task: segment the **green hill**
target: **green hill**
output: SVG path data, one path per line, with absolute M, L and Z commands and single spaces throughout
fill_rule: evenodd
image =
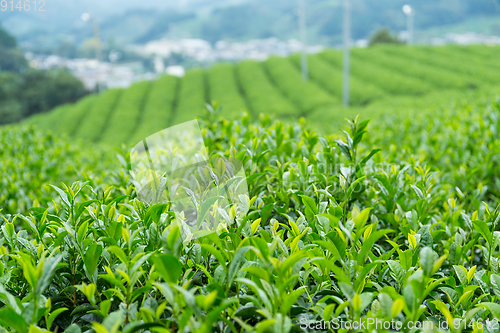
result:
M 500 84 L 500 59 L 496 55 L 500 51 L 500 47 L 477 46 L 463 47 L 454 46 L 436 47 L 424 47 L 382 46 L 368 49 L 353 49 L 352 57 L 351 100 L 354 108 L 346 109 L 341 106 L 342 84 L 342 52 L 330 50 L 309 57 L 310 81 L 303 81 L 300 72 L 300 58 L 298 54 L 287 58 L 273 57 L 264 62 L 246 61 L 236 64 L 219 64 L 209 69 L 198 69 L 190 71 L 181 79 L 165 75 L 154 82 L 140 82 L 125 90 L 119 89 L 108 90 L 100 95 L 87 97 L 73 105 L 64 105 L 46 114 L 41 114 L 28 118 L 26 122 L 59 133 L 67 133 L 70 137 L 81 138 L 91 142 L 133 145 L 145 137 L 167 127 L 193 119 L 201 113 L 206 103 L 217 101 L 224 107 L 222 115 L 229 119 L 236 119 L 245 111 L 255 118 L 262 113 L 281 119 L 297 118 L 303 116 L 322 126 L 343 118 L 353 110 L 357 113 L 372 112 L 375 106 L 382 108 L 401 101 L 409 101 L 408 105 L 430 97 L 433 102 L 441 96 L 462 96 L 468 93 L 488 90 Z

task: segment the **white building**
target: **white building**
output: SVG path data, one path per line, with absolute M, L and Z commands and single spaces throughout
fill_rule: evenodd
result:
M 143 66 L 141 62 L 135 62 L 124 64 L 115 64 L 107 62 L 101 62 L 95 59 L 88 59 L 84 58 L 78 59 L 68 59 L 55 56 L 36 56 L 32 54 L 26 54 L 31 66 L 39 69 L 66 68 L 76 77 L 80 79 L 88 90 L 94 90 L 97 84 L 110 88 L 124 88 L 129 87 L 132 83 L 143 80 L 154 79 L 155 75 L 152 73 L 145 73 Z
M 282 41 L 276 38 L 271 38 L 267 39 L 262 39 L 252 40 L 245 42 L 234 42 L 218 41 L 213 48 L 210 43 L 204 40 L 198 39 L 190 39 L 170 40 L 164 39 L 150 42 L 143 45 L 135 45 L 132 49 L 143 56 L 150 57 L 160 57 L 167 58 L 176 53 L 180 54 L 200 62 L 229 61 L 237 61 L 245 59 L 264 60 L 272 55 L 285 56 L 298 52 L 302 50 L 302 43 L 296 40 Z M 307 53 L 316 53 L 322 50 L 323 46 L 307 46 Z

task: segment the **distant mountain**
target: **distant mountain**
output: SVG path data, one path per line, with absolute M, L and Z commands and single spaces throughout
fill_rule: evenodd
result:
M 201 6 L 197 8 L 185 6 L 189 11 L 175 10 L 157 13 L 155 23 L 133 42 L 144 42 L 165 37 L 188 36 L 201 38 L 213 42 L 220 40 L 245 40 L 258 38 L 277 37 L 283 39 L 298 37 L 297 10 L 298 0 L 259 0 L 219 2 L 219 6 L 208 6 L 214 1 L 205 1 L 205 7 Z M 416 10 L 415 23 L 417 31 L 425 31 L 437 27 L 459 24 L 473 18 L 498 16 L 500 28 L 500 0 L 351 0 L 352 4 L 353 38 L 358 39 L 368 38 L 374 31 L 383 27 L 388 27 L 396 31 L 406 30 L 406 18 L 402 10 L 402 6 L 409 3 Z M 309 29 L 309 41 L 315 43 L 334 44 L 340 42 L 343 16 L 342 0 L 305 0 L 307 7 L 306 13 Z M 123 26 L 134 13 L 114 17 Z M 500 33 L 500 29 L 495 28 L 488 32 L 492 34 Z
M 176 38 L 190 37 L 201 38 L 214 42 L 220 40 L 244 40 L 274 36 L 283 39 L 298 37 L 297 24 L 297 0 L 164 0 L 137 1 L 133 0 L 80 0 L 71 2 L 63 0 L 46 1 L 46 12 L 3 12 L 0 18 L 4 27 L 17 37 L 22 48 L 55 48 L 62 43 L 78 45 L 85 39 L 92 36 L 92 27 L 80 19 L 82 12 L 90 12 L 100 24 L 102 41 L 119 44 L 142 43 L 163 37 Z M 386 26 L 397 31 L 405 30 L 406 19 L 401 9 L 403 5 L 408 3 L 414 6 L 416 12 L 415 21 L 417 31 L 424 31 L 447 25 L 456 25 L 474 18 L 500 16 L 500 0 L 352 0 L 353 39 L 366 38 L 376 30 Z M 307 5 L 307 15 L 309 31 L 309 39 L 312 43 L 335 44 L 341 40 L 342 17 L 342 0 L 305 0 Z M 485 30 L 493 34 L 500 33 L 500 22 Z
M 129 0 L 78 0 L 74 1 L 58 0 L 45 0 L 44 12 L 33 11 L 33 5 L 30 11 L 7 10 L 0 13 L 0 24 L 16 37 L 22 46 L 26 48 L 34 48 L 39 49 L 44 48 L 51 49 L 62 43 L 78 43 L 92 35 L 92 29 L 89 24 L 81 20 L 81 13 L 90 13 L 104 28 L 102 32 L 103 40 L 113 39 L 120 43 L 128 43 L 141 36 L 158 21 L 172 16 L 172 12 L 179 13 L 182 18 L 185 12 L 194 13 L 201 11 L 208 11 L 222 6 L 242 4 L 243 0 L 149 0 L 145 1 Z

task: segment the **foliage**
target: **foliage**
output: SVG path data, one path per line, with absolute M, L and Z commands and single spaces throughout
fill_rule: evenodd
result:
M 135 144 L 150 135 L 165 128 L 169 124 L 176 96 L 175 94 L 179 81 L 177 77 L 169 76 L 163 76 L 153 83 L 151 84 L 150 91 L 145 102 L 144 107 L 141 113 L 141 120 L 138 125 L 133 137 L 128 141 L 132 144 Z
M 6 31 L 0 25 L 0 48 L 15 48 L 17 45 L 16 39 Z
M 169 123 L 171 125 L 178 124 L 193 119 L 202 113 L 206 100 L 206 95 L 205 72 L 200 69 L 196 69 L 187 72 L 185 76 L 180 83 L 180 87 L 177 98 L 176 107 L 173 113 L 173 116 Z
M 197 240 L 182 244 L 170 203 L 149 206 L 136 199 L 136 191 L 127 174 L 128 154 L 120 152 L 120 164 L 95 177 L 73 176 L 74 184 L 45 187 L 47 199 L 38 201 L 28 213 L 16 204 L 29 201 L 20 194 L 32 193 L 43 180 L 26 192 L 20 190 L 32 183 L 20 184 L 11 201 L 1 214 L 0 279 L 0 322 L 6 330 L 79 332 L 91 329 L 97 332 L 240 332 L 305 332 L 317 322 L 334 319 L 367 322 L 371 319 L 409 323 L 419 320 L 450 321 L 450 332 L 474 331 L 472 325 L 484 325 L 500 317 L 500 281 L 498 257 L 500 183 L 498 175 L 500 99 L 474 105 L 461 105 L 445 110 L 386 115 L 370 129 L 368 120 L 352 119 L 343 135 L 320 136 L 300 123 L 286 125 L 263 115 L 254 124 L 248 115 L 237 121 L 217 120 L 218 110 L 211 107 L 200 121 L 209 153 L 236 157 L 244 163 L 249 189 L 248 214 L 234 217 L 237 223 Z M 51 161 L 61 169 L 79 159 L 67 158 L 60 147 L 40 154 L 40 150 L 65 142 L 30 129 L 1 129 L 2 142 L 10 142 L 8 156 L 15 156 L 1 177 L 4 183 L 19 159 L 30 157 L 24 173 L 33 174 Z M 43 170 L 47 177 L 60 177 Z M 105 162 L 107 154 L 95 159 Z M 88 169 L 95 168 L 90 157 Z M 454 318 L 463 320 L 456 327 Z M 64 144 L 69 151 L 75 146 Z
M 222 116 L 232 120 L 241 116 L 242 111 L 247 110 L 254 120 L 261 113 L 287 118 L 304 116 L 314 122 L 317 127 L 324 127 L 325 119 L 337 121 L 331 126 L 339 126 L 346 114 L 367 114 L 375 110 L 401 112 L 395 106 L 395 101 L 416 95 L 419 101 L 431 96 L 453 94 L 455 99 L 475 91 L 488 91 L 499 84 L 500 63 L 497 54 L 500 48 L 486 46 L 402 47 L 390 45 L 380 45 L 371 48 L 353 49 L 352 54 L 350 85 L 350 103 L 353 108 L 342 108 L 342 52 L 330 50 L 308 56 L 309 81 L 304 82 L 300 74 L 300 55 L 294 55 L 289 58 L 273 57 L 264 62 L 248 61 L 236 64 L 220 64 L 208 69 L 196 69 L 187 72 L 184 78 L 164 76 L 150 83 L 151 89 L 146 87 L 112 91 L 103 93 L 86 109 L 84 118 L 79 103 L 66 108 L 70 114 L 63 117 L 47 114 L 25 122 L 32 124 L 39 124 L 41 128 L 68 133 L 73 137 L 92 141 L 113 144 L 133 144 L 163 128 L 193 119 L 202 113 L 205 103 L 216 101 L 223 107 Z M 0 96 L 5 98 L 5 104 L 0 106 L 5 118 L 15 116 L 15 110 L 22 107 L 18 100 L 9 98 L 12 85 L 6 85 L 5 93 L 0 92 Z M 123 120 L 135 121 L 134 125 L 126 125 L 127 135 L 121 127 Z M 3 76 L 8 80 L 2 81 L 0 82 L 17 82 L 9 76 Z M 122 118 L 125 113 L 129 116 Z
M 323 89 L 312 82 L 306 81 L 303 79 L 301 74 L 293 64 L 287 59 L 276 57 L 272 57 L 263 63 L 264 67 L 272 81 L 285 96 L 296 104 L 304 112 L 309 112 L 320 106 L 331 104 L 338 104 L 338 100 L 323 90 Z
M 72 182 L 76 179 L 87 180 L 102 176 L 104 171 L 109 168 L 115 168 L 117 163 L 111 159 L 105 157 L 111 153 L 106 149 L 90 146 L 86 142 L 87 151 L 81 149 L 82 145 L 78 142 L 70 143 L 64 138 L 55 134 L 42 134 L 32 126 L 14 127 L 4 127 L 0 127 L 0 141 L 1 145 L 0 154 L 0 211 L 4 214 L 26 213 L 33 204 L 47 205 L 51 203 L 52 197 L 51 189 L 46 186 L 49 182 L 55 185 L 60 185 L 60 182 Z
M 16 48 L 16 40 L 0 27 L 0 102 L 0 124 L 13 123 L 37 113 L 48 111 L 61 104 L 74 102 L 86 94 L 83 83 L 71 75 L 68 71 L 60 69 L 56 69 L 44 71 L 30 68 L 27 60 L 21 50 Z
M 267 77 L 260 63 L 255 61 L 244 61 L 236 65 L 236 71 L 244 94 L 249 104 L 251 110 L 255 113 L 264 111 L 269 113 L 278 115 L 295 114 L 297 113 L 297 108 L 281 94 L 277 88 Z
M 362 61 L 352 57 L 351 71 L 354 76 L 371 83 L 383 90 L 387 93 L 393 95 L 420 95 L 430 91 L 431 87 L 422 80 L 401 74 L 397 71 L 393 71 L 389 69 L 379 66 L 370 62 Z M 320 56 L 337 68 L 341 68 L 342 64 L 342 53 L 337 51 L 329 50 L 321 53 Z
M 7 71 L 20 72 L 28 67 L 28 63 L 23 53 L 20 49 L 16 48 L 17 44 L 16 39 L 6 31 L 0 26 L 0 73 L 3 71 Z
M 14 48 L 6 48 L 0 47 L 0 71 L 5 71 L 20 72 L 28 67 L 28 63 L 24 56 L 23 52 L 21 50 Z
M 82 82 L 77 79 L 65 70 L 56 69 L 43 71 L 42 70 L 28 69 L 22 73 L 9 72 L 5 71 L 0 73 L 0 98 L 13 104 L 16 105 L 15 109 L 6 109 L 3 112 L 0 106 L 0 124 L 18 121 L 35 114 L 49 111 L 59 105 L 66 103 L 72 103 L 87 94 Z M 1 116 L 7 113 L 12 113 L 12 118 L 8 119 Z
M 21 84 L 18 89 L 19 93 L 19 99 L 23 102 L 24 111 L 23 116 L 26 117 L 33 114 L 47 111 L 52 109 L 56 106 L 67 103 L 72 103 L 76 101 L 86 94 L 83 83 L 70 74 L 67 70 L 57 69 L 43 71 L 30 69 L 25 72 L 21 77 Z
M 230 119 L 239 118 L 242 111 L 248 110 L 244 97 L 240 92 L 240 86 L 236 79 L 235 69 L 233 65 L 228 63 L 223 63 L 213 66 L 208 72 L 208 88 L 210 97 L 212 101 L 216 101 L 222 106 L 222 114 Z
M 390 29 L 386 28 L 384 28 L 377 30 L 370 38 L 368 44 L 369 46 L 373 46 L 379 44 L 404 44 L 405 42 L 399 39 L 400 38 L 396 35 L 391 33 Z
M 406 76 L 421 79 L 437 89 L 465 89 L 477 87 L 481 84 L 479 80 L 473 77 L 459 74 L 455 72 L 437 67 L 432 67 L 407 58 L 384 53 L 384 47 L 378 47 L 369 53 L 362 52 L 358 49 L 352 50 L 353 57 L 361 61 L 370 62 L 394 72 L 402 73 Z
M 31 117 L 24 121 L 24 124 L 31 125 L 36 125 L 37 128 L 45 130 L 54 130 L 54 132 L 61 133 L 61 135 L 67 134 L 67 129 L 63 128 L 62 124 L 64 119 L 71 116 L 73 113 L 73 105 L 68 104 L 64 104 L 56 108 L 52 111 L 46 114 L 37 114 Z
M 75 134 L 83 120 L 89 115 L 89 112 L 98 101 L 98 96 L 92 95 L 87 98 L 81 100 L 76 103 L 71 112 L 67 112 L 61 115 L 59 120 L 59 126 L 64 129 L 64 133 L 71 135 Z
M 144 81 L 135 84 L 126 91 L 121 96 L 112 113 L 109 123 L 114 125 L 105 131 L 101 139 L 102 142 L 109 143 L 118 142 L 125 143 L 130 140 L 130 135 L 134 133 L 138 123 L 140 122 L 145 101 L 151 83 L 148 81 Z M 75 122 L 79 120 L 78 114 L 74 113 L 72 115 Z M 88 117 L 86 121 L 92 121 Z
M 0 99 L 3 103 L 0 103 L 0 124 L 14 122 L 20 120 L 23 110 L 21 102 L 17 98 L 19 82 L 20 78 L 16 73 L 10 72 L 2 72 L 0 75 Z
M 111 89 L 105 91 L 100 97 L 98 102 L 92 104 L 86 112 L 84 117 L 81 118 L 81 122 L 77 125 L 75 136 L 82 138 L 85 141 L 94 142 L 99 141 L 103 134 L 107 129 L 109 120 L 117 105 L 120 98 L 124 93 L 124 89 Z M 57 127 L 52 127 L 41 127 L 47 129 L 54 129 Z M 90 118 L 93 121 L 85 121 Z M 60 130 L 65 131 L 65 128 Z
M 387 51 L 397 56 L 403 56 L 430 67 L 443 69 L 457 73 L 474 79 L 483 85 L 486 83 L 499 84 L 499 78 L 494 70 L 495 68 L 496 59 L 491 59 L 480 57 L 476 57 L 465 54 L 460 55 L 454 48 L 444 47 L 435 48 L 422 46 L 424 47 L 400 48 L 387 48 Z
M 310 79 L 318 84 L 319 86 L 328 91 L 340 100 L 342 97 L 342 69 L 331 65 L 327 62 L 317 55 L 308 55 L 308 70 Z M 369 82 L 361 80 L 356 77 L 350 77 L 350 100 L 351 104 L 356 106 L 365 105 L 374 100 L 378 99 L 383 95 L 383 91 Z M 292 60 L 298 68 L 300 65 L 300 54 L 291 55 Z

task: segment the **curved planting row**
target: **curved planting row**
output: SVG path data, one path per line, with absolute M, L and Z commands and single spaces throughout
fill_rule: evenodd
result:
M 340 101 L 331 94 L 326 92 L 320 87 L 313 82 L 304 80 L 301 74 L 288 58 L 273 57 L 262 63 L 264 68 L 276 86 L 286 97 L 297 105 L 302 112 L 308 112 L 320 106 L 337 103 Z
M 97 142 L 106 130 L 113 112 L 115 109 L 118 102 L 125 90 L 123 89 L 111 89 L 104 92 L 100 97 L 98 102 L 94 103 L 90 109 L 87 112 L 81 124 L 75 134 L 75 136 L 80 137 L 87 141 L 93 142 Z
M 317 55 L 308 55 L 308 67 L 310 79 L 335 96 L 336 96 L 339 101 L 342 97 L 342 70 L 335 66 L 333 66 Z M 381 97 L 384 93 L 381 89 L 369 83 L 362 81 L 355 77 L 350 77 L 350 100 L 353 105 L 364 105 L 376 99 Z M 300 66 L 300 54 L 296 54 L 290 57 L 297 67 Z
M 396 71 L 389 70 L 368 62 L 353 58 L 351 64 L 351 71 L 352 75 L 366 82 L 372 83 L 390 94 L 401 95 L 418 95 L 430 91 L 430 87 L 424 82 L 416 78 L 404 76 Z M 319 55 L 336 67 L 341 68 L 342 64 L 342 54 L 341 52 L 329 50 L 321 53 Z
M 413 59 L 408 57 L 396 56 L 384 53 L 384 50 L 389 48 L 378 47 L 368 52 L 362 49 L 353 50 L 353 58 L 366 62 L 371 62 L 383 68 L 425 81 L 432 87 L 437 88 L 465 88 L 473 86 L 477 86 L 479 82 L 473 78 L 455 73 L 449 70 L 428 66 L 417 59 Z
M 82 99 L 75 104 L 71 112 L 67 112 L 62 115 L 58 128 L 59 132 L 67 133 L 68 135 L 73 136 L 76 132 L 83 121 L 87 121 L 86 116 L 89 110 L 97 103 L 99 103 L 99 95 L 92 95 L 88 97 L 83 99 Z
M 72 112 L 74 108 L 74 104 L 66 104 L 60 106 L 49 112 L 36 114 L 27 119 L 23 122 L 24 124 L 35 125 L 39 128 L 45 130 L 50 130 L 57 131 L 60 123 L 63 118 L 68 112 Z
M 277 88 L 270 82 L 261 66 L 259 62 L 255 61 L 245 61 L 236 65 L 236 71 L 249 104 L 252 110 L 256 113 L 262 113 L 280 115 L 284 115 L 297 114 L 299 110 L 279 92 Z
M 420 47 L 416 48 L 388 48 L 386 53 L 402 57 L 406 57 L 417 60 L 429 67 L 445 69 L 461 75 L 467 76 L 484 83 L 495 84 L 500 82 L 498 73 L 494 68 L 485 65 L 481 58 L 464 55 L 459 55 L 454 51 L 440 48 L 424 47 Z
M 248 110 L 248 107 L 242 95 L 239 90 L 239 86 L 236 80 L 235 68 L 233 64 L 226 63 L 216 65 L 207 71 L 208 87 L 211 102 L 217 101 L 222 106 L 222 110 L 221 114 L 226 117 L 233 119 L 239 117 L 242 111 Z
M 227 119 L 235 119 L 246 109 L 256 116 L 261 113 L 279 116 L 290 116 L 305 115 L 309 117 L 326 112 L 344 113 L 339 107 L 342 94 L 342 52 L 331 50 L 308 56 L 310 81 L 304 81 L 300 73 L 300 55 L 294 55 L 289 58 L 273 57 L 264 62 L 246 61 L 236 64 L 218 64 L 208 70 L 194 69 L 187 72 L 183 79 L 165 75 L 154 82 L 141 82 L 127 89 L 111 89 L 97 96 L 89 96 L 75 104 L 62 106 L 49 113 L 36 115 L 24 122 L 36 124 L 41 128 L 83 139 L 88 142 L 102 142 L 111 144 L 126 143 L 133 144 L 145 137 L 163 128 L 193 119 L 200 115 L 206 103 L 218 101 L 223 107 L 222 115 Z M 412 96 L 425 94 L 443 89 L 465 89 L 475 87 L 485 88 L 490 85 L 500 83 L 500 59 L 497 55 L 499 47 L 480 46 L 466 47 L 455 46 L 433 47 L 378 46 L 373 48 L 353 49 L 352 54 L 350 94 L 351 106 L 362 106 L 392 95 Z
M 200 69 L 193 69 L 195 70 L 188 71 L 180 83 L 180 87 L 177 107 L 174 111 L 173 118 L 169 125 L 173 125 L 188 121 L 193 119 L 201 114 L 204 108 L 206 102 L 205 83 L 205 71 Z
M 87 121 L 87 113 L 100 102 L 100 96 L 93 95 L 82 99 L 76 103 L 63 105 L 46 114 L 38 114 L 27 119 L 24 123 L 29 124 L 37 125 L 40 129 L 51 130 L 58 134 L 66 134 L 73 137 L 77 131 L 78 132 L 82 123 Z
M 499 82 L 500 63 L 500 59 L 497 52 L 493 57 L 485 56 L 487 57 L 471 57 L 470 55 L 460 52 L 456 52 L 454 48 L 450 48 L 447 46 L 429 50 L 430 57 L 439 57 L 452 60 L 455 63 L 464 63 L 469 65 L 469 68 L 475 69 L 477 74 L 478 79 L 484 80 L 495 84 Z
M 474 45 L 472 46 L 465 46 L 467 47 L 459 46 L 455 46 L 453 49 L 454 51 L 469 55 L 469 56 L 480 57 L 487 61 L 488 60 L 495 60 L 498 64 L 499 60 L 498 54 L 500 54 L 500 46 L 478 45 Z M 452 45 L 446 47 L 451 48 Z
M 151 84 L 150 91 L 146 100 L 142 111 L 141 120 L 135 132 L 129 141 L 130 144 L 134 144 L 147 137 L 165 128 L 169 125 L 170 117 L 172 114 L 177 91 L 176 91 L 179 80 L 177 77 L 165 75 Z
M 151 84 L 149 81 L 143 81 L 135 84 L 125 91 L 122 95 L 103 134 L 101 141 L 105 143 L 116 144 L 129 142 L 131 135 L 135 132 L 137 124 L 141 122 L 141 112 L 146 96 Z

